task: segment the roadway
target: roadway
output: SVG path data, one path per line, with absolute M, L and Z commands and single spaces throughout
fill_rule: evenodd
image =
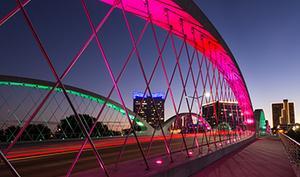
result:
M 52 143 L 48 143 L 36 145 L 20 145 L 14 148 L 7 156 L 10 161 L 22 177 L 47 177 L 64 176 L 71 165 L 83 141 L 66 142 Z M 95 144 L 106 166 L 107 165 L 112 164 L 117 161 L 119 153 L 124 142 L 124 137 L 120 137 L 116 138 L 95 140 Z M 77 172 L 99 167 L 98 166 L 96 159 L 89 145 L 87 144 L 83 153 L 73 171 L 73 172 Z M 135 159 L 141 159 L 142 157 L 135 140 L 133 137 L 129 137 L 126 147 L 122 156 L 121 161 L 125 161 Z M 157 155 L 166 153 L 162 136 L 156 136 L 153 142 L 149 156 Z M 184 147 L 183 142 L 180 135 L 174 135 L 171 145 L 172 152 L 182 150 Z M 7 177 L 12 176 L 9 170 L 2 161 L 0 167 L 0 177 Z M 145 153 L 150 141 L 150 137 L 139 137 L 139 138 Z M 189 147 L 193 146 L 194 135 L 186 135 L 186 142 Z M 206 144 L 202 134 L 197 134 L 199 143 Z M 213 141 L 212 136 L 209 141 Z
M 58 141 L 54 142 L 48 141 L 42 142 L 38 142 L 34 144 L 20 144 L 15 146 L 7 155 L 7 157 L 12 164 L 20 174 L 22 177 L 40 177 L 42 173 L 44 177 L 64 176 L 67 172 L 71 165 L 82 144 L 83 140 L 70 141 L 64 140 L 66 141 Z M 112 138 L 95 139 L 94 142 L 106 166 L 112 164 L 118 161 L 118 157 L 124 142 L 124 137 L 110 137 Z M 73 171 L 76 172 L 84 171 L 90 169 L 97 168 L 98 164 L 90 145 L 87 143 L 80 158 Z M 134 137 L 129 137 L 120 161 L 124 161 L 136 159 L 141 159 L 142 157 Z M 164 142 L 162 136 L 155 136 L 150 150 L 149 157 L 156 155 L 161 155 L 166 153 Z M 170 148 L 174 152 L 179 151 L 184 149 L 184 145 L 180 133 L 173 136 Z M 223 140 L 228 136 L 224 132 L 220 136 L 216 134 L 215 135 L 208 133 L 207 138 L 211 145 L 210 147 L 214 148 L 213 141 L 219 141 L 219 136 Z M 0 164 L 0 177 L 7 177 L 11 176 L 10 171 L 2 161 Z M 139 139 L 145 154 L 151 138 L 147 136 L 140 136 Z M 186 134 L 185 136 L 187 147 L 197 146 L 194 142 L 194 134 Z M 197 134 L 199 144 L 206 147 L 206 140 L 203 133 Z M 170 136 L 166 136 L 169 142 Z

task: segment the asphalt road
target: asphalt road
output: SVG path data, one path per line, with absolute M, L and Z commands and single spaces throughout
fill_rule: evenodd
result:
M 70 167 L 83 141 L 78 141 L 76 142 L 71 142 L 47 144 L 40 144 L 39 146 L 25 145 L 14 148 L 12 152 L 7 155 L 10 161 L 22 177 L 49 177 L 64 176 Z M 104 141 L 100 140 L 95 141 L 96 146 L 106 166 L 107 165 L 114 164 L 118 159 L 119 153 L 125 138 L 112 138 Z M 99 167 L 99 166 L 93 152 L 88 145 L 87 145 L 73 171 L 73 172 L 77 172 Z M 124 161 L 142 158 L 141 154 L 134 138 L 131 136 L 128 140 L 126 147 L 122 156 L 121 161 Z M 152 144 L 149 156 L 157 155 L 166 153 L 164 142 L 162 137 L 156 137 Z M 181 137 L 178 135 L 172 140 L 171 147 L 172 152 L 184 149 L 184 145 Z M 0 164 L 0 177 L 8 177 L 12 175 L 6 165 L 2 161 Z M 150 141 L 150 137 L 141 137 L 139 138 L 145 153 Z M 186 138 L 186 142 L 189 148 L 193 145 L 194 137 L 191 135 Z M 206 143 L 202 135 L 198 135 L 199 144 L 203 140 L 202 144 Z M 212 142 L 214 138 L 210 138 Z

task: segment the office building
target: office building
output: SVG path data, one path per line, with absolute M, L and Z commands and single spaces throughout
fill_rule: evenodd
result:
M 144 93 L 138 92 L 134 92 L 133 95 L 133 111 L 136 113 L 153 127 L 157 126 L 159 122 L 162 123 L 164 122 L 164 105 L 165 101 L 164 94 L 162 93 L 152 93 L 152 97 L 149 95 L 145 95 L 144 97 Z
M 242 125 L 243 123 L 243 114 L 240 109 L 237 102 L 215 101 L 217 102 L 215 102 L 209 103 L 202 106 L 202 115 L 207 121 L 211 126 L 212 128 L 216 128 L 218 124 L 224 123 L 228 123 L 229 124 L 231 128 L 236 129 L 234 128 L 238 125 Z
M 272 106 L 273 125 L 274 128 L 285 127 L 286 127 L 290 124 L 294 124 L 295 122 L 294 104 L 293 102 L 288 102 L 288 100 L 284 98 L 283 103 L 273 103 Z

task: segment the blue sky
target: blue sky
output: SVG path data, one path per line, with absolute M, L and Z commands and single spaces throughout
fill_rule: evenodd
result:
M 264 109 L 267 120 L 272 120 L 271 105 L 272 102 L 281 102 L 285 97 L 296 104 L 296 122 L 300 122 L 300 118 L 297 110 L 300 110 L 300 44 L 300 25 L 299 21 L 300 17 L 300 1 L 296 0 L 195 0 L 195 1 L 212 22 L 228 44 L 235 57 L 244 76 L 251 96 L 254 109 L 260 108 Z
M 240 67 L 245 79 L 251 96 L 254 109 L 260 108 L 264 109 L 267 119 L 271 121 L 271 103 L 281 101 L 285 98 L 295 102 L 296 108 L 296 121 L 300 122 L 297 110 L 299 110 L 300 98 L 299 92 L 300 88 L 300 38 L 299 34 L 300 28 L 300 0 L 194 0 L 209 18 L 230 47 Z M 33 1 L 26 8 L 44 44 L 57 69 L 61 72 L 91 32 L 79 1 L 73 1 L 66 6 L 66 1 L 58 1 L 47 0 L 43 1 Z M 30 32 L 24 21 L 22 14 L 18 13 L 0 28 L 0 47 L 1 51 L 0 68 L 1 74 L 17 75 L 50 80 L 54 80 L 34 41 Z M 66 79 L 66 83 L 77 86 L 106 95 L 112 85 L 103 63 L 99 62 L 99 50 L 93 41 L 92 43 Z M 130 38 L 119 31 L 126 30 L 124 22 L 120 17 L 120 11 L 115 11 L 112 15 L 101 34 L 101 39 L 109 56 L 118 59 L 125 56 L 130 49 L 129 45 L 124 46 L 123 43 L 130 43 Z M 156 56 L 153 37 L 146 37 L 141 43 L 141 53 L 146 65 L 152 67 L 153 63 L 151 58 Z M 121 89 L 127 91 L 125 100 L 130 108 L 132 103 L 131 93 L 134 89 L 141 90 L 144 86 L 142 78 L 138 80 L 120 81 Z M 108 6 L 101 6 L 97 0 L 88 2 L 88 7 L 92 14 L 94 23 L 98 23 L 108 10 Z M 2 0 L 0 4 L 0 16 L 6 15 L 15 5 L 14 1 Z M 160 70 L 154 78 L 153 91 L 161 91 L 167 86 L 158 82 L 163 72 Z M 142 29 L 143 21 L 129 16 L 136 34 Z M 136 71 L 137 62 L 132 62 L 126 75 L 133 76 Z M 120 68 L 120 62 L 111 62 L 112 66 L 117 72 Z M 160 31 L 160 38 L 164 37 L 165 32 Z M 123 41 L 111 43 L 112 39 Z M 112 97 L 117 100 L 117 96 L 115 92 Z M 148 74 L 151 70 L 146 68 Z M 145 33 L 150 35 L 150 30 Z M 170 47 L 166 49 L 171 51 Z M 119 49 L 117 53 L 115 48 Z

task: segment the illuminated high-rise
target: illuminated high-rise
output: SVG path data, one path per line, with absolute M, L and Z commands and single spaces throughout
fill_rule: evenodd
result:
M 144 96 L 144 94 L 140 92 L 134 92 L 133 95 L 133 111 L 136 113 L 147 122 L 152 126 L 156 126 L 158 122 L 163 123 L 164 121 L 164 104 L 165 100 L 164 95 L 163 93 L 152 93 L 152 97 L 149 95 Z
M 273 103 L 272 106 L 273 125 L 273 127 L 278 127 L 278 125 L 284 127 L 290 124 L 294 124 L 295 122 L 294 104 L 293 102 L 288 102 L 288 100 L 284 98 L 283 103 Z
M 209 103 L 202 106 L 202 115 L 212 127 L 214 127 L 219 124 L 223 122 L 229 123 L 228 124 L 232 127 L 230 128 L 234 128 L 239 124 L 243 124 L 243 114 L 240 109 L 237 102 L 216 101 L 216 102 Z

